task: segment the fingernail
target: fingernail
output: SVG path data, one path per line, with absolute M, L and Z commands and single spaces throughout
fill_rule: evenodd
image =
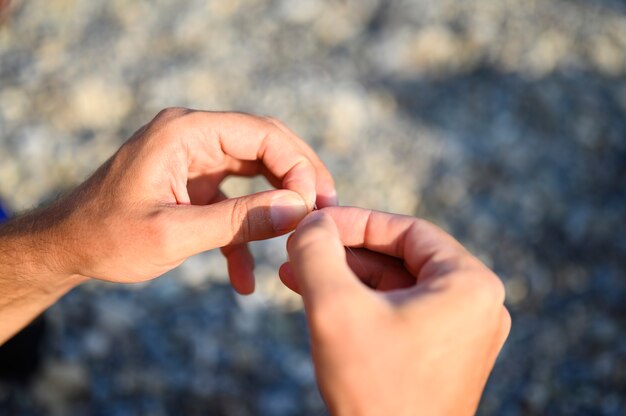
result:
M 299 226 L 305 226 L 309 224 L 313 223 L 321 219 L 324 214 L 323 212 L 319 211 L 314 211 L 310 213 L 301 221 L 300 222 Z
M 305 217 L 308 211 L 303 199 L 298 194 L 283 194 L 273 198 L 270 207 L 270 214 L 273 227 L 277 232 L 288 231 L 294 229 L 301 219 Z
M 338 198 L 336 192 L 332 192 L 324 195 L 318 195 L 318 201 L 320 201 L 322 206 L 324 207 L 331 206 L 337 206 L 338 204 Z
M 330 204 L 332 206 L 338 206 L 339 204 L 338 196 L 337 196 L 336 192 L 333 192 L 330 196 L 329 194 Z

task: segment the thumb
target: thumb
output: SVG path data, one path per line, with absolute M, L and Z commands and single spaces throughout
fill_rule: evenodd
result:
M 306 305 L 310 307 L 327 297 L 342 294 L 353 294 L 364 289 L 346 262 L 345 249 L 340 239 L 339 233 L 336 225 L 330 216 L 322 211 L 316 211 L 309 214 L 305 219 L 301 221 L 292 237 L 289 239 L 287 247 L 291 271 L 295 276 L 295 280 Z
M 177 206 L 175 210 L 175 224 L 180 257 L 186 257 L 204 251 L 229 245 L 270 238 L 284 234 L 294 229 L 300 220 L 307 214 L 308 210 L 304 201 L 300 195 L 295 192 L 287 190 L 276 190 L 258 193 L 237 198 L 233 198 L 209 205 L 203 206 L 188 205 L 184 206 Z

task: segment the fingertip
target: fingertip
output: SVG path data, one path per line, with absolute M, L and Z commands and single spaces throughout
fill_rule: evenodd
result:
M 279 269 L 279 277 L 281 281 L 284 285 L 295 293 L 300 294 L 300 292 L 297 281 L 293 273 L 293 269 L 292 269 L 290 264 L 287 262 L 282 265 Z
M 289 262 L 284 262 L 279 268 L 279 275 L 281 278 L 286 277 L 292 277 L 293 275 L 293 271 Z
M 318 193 L 316 201 L 316 208 L 320 209 L 328 207 L 336 206 L 339 204 L 337 195 L 334 189 L 332 191 L 324 193 Z
M 326 215 L 323 211 L 317 210 L 310 213 L 302 219 L 298 225 L 297 229 L 302 229 L 310 226 L 322 220 L 323 220 Z
M 230 276 L 231 285 L 238 294 L 246 296 L 254 293 L 255 289 L 255 279 L 253 273 L 248 274 L 250 275 L 238 275 Z
M 336 226 L 330 216 L 322 210 L 318 210 L 310 213 L 300 222 L 292 236 L 288 239 L 287 246 L 288 255 L 294 247 L 299 246 L 304 242 L 305 245 L 314 240 L 323 240 L 324 244 L 333 244 L 336 234 Z

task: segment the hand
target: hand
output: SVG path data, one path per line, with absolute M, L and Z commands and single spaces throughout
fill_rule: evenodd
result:
M 332 414 L 343 415 L 469 415 L 475 412 L 486 381 L 510 329 L 510 317 L 504 305 L 504 286 L 495 275 L 451 237 L 430 223 L 414 218 L 354 208 L 328 208 L 310 214 L 301 222 L 288 242 L 289 262 L 280 267 L 281 280 L 292 289 L 302 294 L 311 332 L 312 352 L 319 388 Z M 346 254 L 344 246 L 362 248 Z
M 51 207 L 48 216 L 56 218 L 55 235 L 65 257 L 56 261 L 68 273 L 112 281 L 137 282 L 153 278 L 177 266 L 190 255 L 221 246 L 226 257 L 232 285 L 240 294 L 254 291 L 253 260 L 245 242 L 269 238 L 289 232 L 313 207 L 333 205 L 336 199 L 332 177 L 317 156 L 299 137 L 275 120 L 238 113 L 218 113 L 194 111 L 183 109 L 169 109 L 161 112 L 148 124 L 135 133 L 131 139 L 83 185 Z M 261 173 L 274 187 L 283 189 L 230 199 L 220 191 L 219 184 L 228 175 L 253 176 Z

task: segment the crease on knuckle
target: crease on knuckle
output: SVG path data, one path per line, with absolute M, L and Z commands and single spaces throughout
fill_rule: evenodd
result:
M 181 130 L 193 123 L 193 119 L 188 118 L 193 116 L 198 112 L 187 108 L 179 107 L 169 107 L 160 111 L 149 124 L 153 127 L 153 132 L 158 134 L 149 135 L 150 141 L 154 140 L 167 142 L 169 141 L 176 142 L 182 137 L 187 136 L 192 133 L 187 129 L 184 136 L 180 134 Z
M 163 109 L 155 116 L 155 120 L 170 120 L 187 114 L 193 111 L 189 109 L 182 107 L 168 107 Z
M 177 117 L 190 113 L 192 110 L 189 109 L 184 107 L 167 107 L 162 110 L 158 112 L 157 117 L 160 118 L 168 118 Z
M 266 122 L 274 127 L 282 130 L 282 127 L 284 127 L 284 122 L 283 124 L 280 120 L 273 116 L 262 116 L 262 120 Z
M 250 239 L 252 226 L 250 217 L 248 214 L 248 209 L 246 201 L 243 199 L 235 199 L 231 215 L 230 228 L 231 230 L 232 240 L 243 241 L 249 241 Z

